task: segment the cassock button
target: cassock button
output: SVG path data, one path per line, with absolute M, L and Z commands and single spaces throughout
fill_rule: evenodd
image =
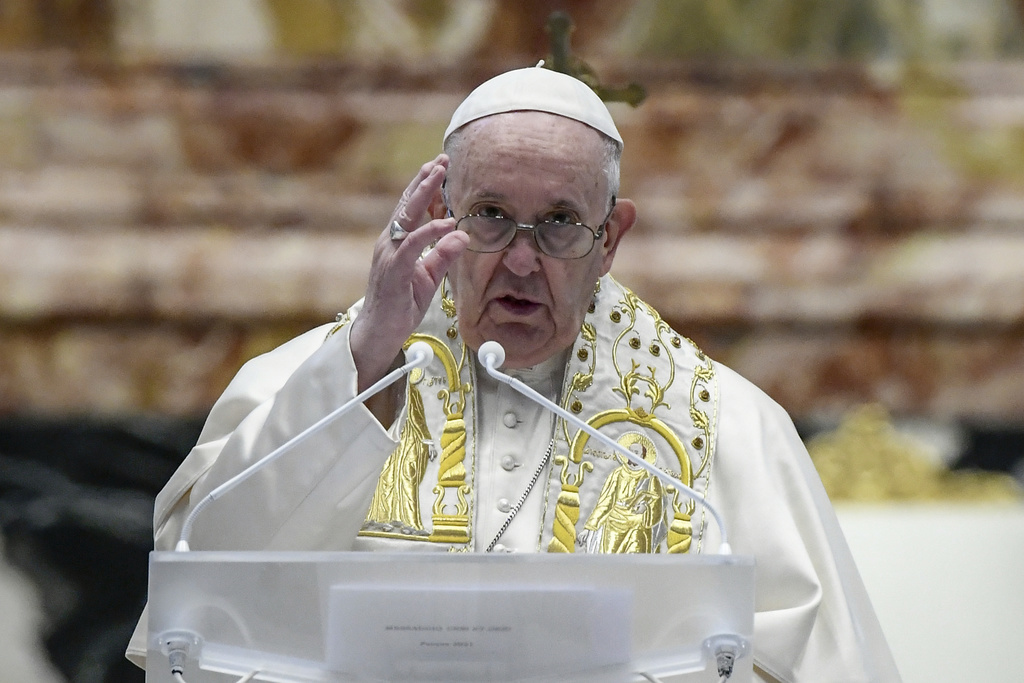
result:
M 496 506 L 499 511 L 503 513 L 508 513 L 511 509 L 511 504 L 509 500 L 505 498 L 498 499 L 497 506 Z
M 502 457 L 501 462 L 501 467 L 506 471 L 511 472 L 516 468 L 518 464 L 513 456 L 507 455 Z
M 510 411 L 504 414 L 503 419 L 503 424 L 508 428 L 515 428 L 518 422 L 516 414 Z

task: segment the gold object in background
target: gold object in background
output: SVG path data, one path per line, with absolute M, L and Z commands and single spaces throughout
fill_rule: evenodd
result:
M 1005 501 L 1013 502 L 1022 500 L 1022 490 L 1012 476 L 998 473 L 975 471 L 951 471 L 932 462 L 923 447 L 901 433 L 893 426 L 885 409 L 875 403 L 851 410 L 835 431 L 819 435 L 808 441 L 808 449 L 831 501 L 878 501 L 907 500 Z

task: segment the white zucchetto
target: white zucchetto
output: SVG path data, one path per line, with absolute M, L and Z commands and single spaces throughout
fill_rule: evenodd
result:
M 446 140 L 452 132 L 472 121 L 495 114 L 517 111 L 541 111 L 566 117 L 586 124 L 622 144 L 622 139 L 605 104 L 590 87 L 578 79 L 563 73 L 538 66 L 513 70 L 494 77 L 474 89 L 455 111 L 442 139 Z

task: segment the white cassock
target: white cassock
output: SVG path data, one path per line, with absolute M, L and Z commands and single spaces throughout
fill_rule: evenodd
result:
M 719 546 L 719 531 L 693 503 L 601 448 L 534 403 L 486 376 L 459 337 L 453 307 L 444 284 L 414 339 L 429 342 L 436 361 L 406 383 L 404 409 L 388 431 L 362 406 L 334 423 L 203 511 L 192 527 L 193 549 L 281 550 L 353 550 L 553 552 L 699 552 Z M 513 374 L 649 461 L 688 484 L 722 511 L 734 553 L 754 556 L 757 562 L 754 661 L 758 680 L 820 683 L 900 680 L 896 668 L 832 509 L 803 445 L 785 411 L 751 383 L 707 357 L 663 322 L 656 312 L 609 276 L 604 276 L 574 347 L 541 365 Z M 349 346 L 347 322 L 360 311 L 358 303 L 335 325 L 319 327 L 244 365 L 214 407 L 198 443 L 156 499 L 155 536 L 157 550 L 173 549 L 191 504 L 356 394 L 356 371 Z M 145 656 L 145 617 L 127 651 L 138 664 Z

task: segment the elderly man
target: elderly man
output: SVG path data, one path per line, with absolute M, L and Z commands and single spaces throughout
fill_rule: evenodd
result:
M 435 350 L 435 360 L 405 383 L 396 417 L 380 420 L 362 406 L 309 439 L 197 515 L 192 535 L 193 548 L 533 552 L 698 552 L 717 545 L 718 531 L 694 503 L 554 415 L 491 379 L 475 361 L 475 352 L 488 339 L 502 343 L 512 374 L 657 467 L 683 481 L 724 511 L 733 549 L 758 560 L 754 659 L 757 676 L 766 681 L 886 681 L 899 679 L 833 515 L 788 415 L 764 394 L 671 329 L 653 309 L 608 275 L 618 246 L 637 218 L 634 203 L 617 196 L 621 138 L 606 107 L 583 82 L 541 67 L 504 73 L 480 86 L 458 108 L 444 137 L 444 153 L 421 167 L 377 242 L 366 295 L 333 324 L 312 331 L 245 365 L 217 403 L 194 450 L 158 497 L 155 516 L 156 548 L 172 549 L 190 508 L 206 494 L 388 373 L 409 343 L 423 340 Z M 143 641 L 134 640 L 128 655 L 144 655 Z

